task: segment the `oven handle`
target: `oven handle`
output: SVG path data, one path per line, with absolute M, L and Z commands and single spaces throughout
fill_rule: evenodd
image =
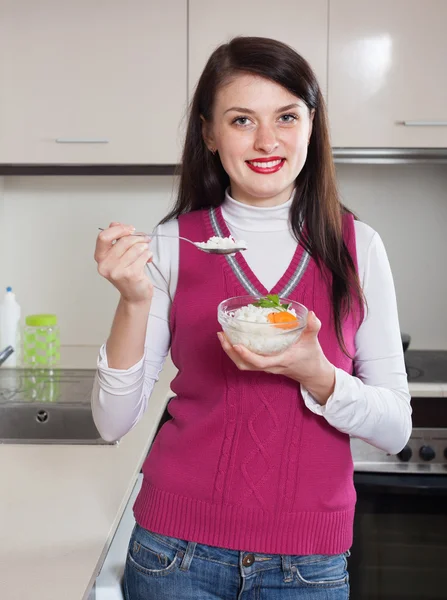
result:
M 394 493 L 417 493 L 422 495 L 439 494 L 447 494 L 447 474 L 429 475 L 409 474 L 394 474 L 372 473 L 357 472 L 353 474 L 355 486 L 358 491 L 370 490 L 375 492 Z

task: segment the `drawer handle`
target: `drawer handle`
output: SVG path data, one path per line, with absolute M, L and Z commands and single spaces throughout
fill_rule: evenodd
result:
M 437 126 L 435 127 L 442 126 L 447 126 L 447 121 L 403 121 L 403 125 L 408 126 Z
M 108 144 L 110 140 L 104 139 L 87 139 L 78 138 L 80 139 L 72 138 L 57 138 L 55 141 L 60 144 Z

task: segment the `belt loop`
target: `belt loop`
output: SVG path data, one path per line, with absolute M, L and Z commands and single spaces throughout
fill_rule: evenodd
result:
M 293 574 L 291 562 L 291 556 L 289 555 L 281 555 L 281 560 L 282 568 L 284 575 L 284 582 L 289 582 L 293 581 Z
M 187 571 L 189 568 L 195 552 L 196 544 L 195 542 L 188 542 L 187 547 L 180 566 L 180 570 L 185 571 Z

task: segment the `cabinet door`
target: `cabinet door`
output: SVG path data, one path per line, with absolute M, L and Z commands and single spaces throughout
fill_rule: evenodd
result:
M 157 164 L 178 162 L 180 154 L 178 146 L 179 125 L 185 109 L 187 88 L 186 71 L 187 29 L 186 0 L 169 0 L 169 18 L 167 18 L 165 0 L 133 0 L 130 4 L 119 0 L 0 0 L 0 163 L 51 164 Z
M 364 0 L 330 0 L 329 52 L 329 84 L 328 99 L 333 145 L 339 147 L 447 147 L 447 39 L 445 33 L 447 18 L 447 2 L 443 0 L 376 0 L 372 2 Z
M 327 86 L 327 21 L 328 17 L 327 0 L 275 0 L 243 0 L 189 0 L 189 95 L 191 95 L 209 56 L 216 47 L 237 35 L 247 35 L 273 38 L 288 44 L 308 60 L 316 74 L 324 94 Z

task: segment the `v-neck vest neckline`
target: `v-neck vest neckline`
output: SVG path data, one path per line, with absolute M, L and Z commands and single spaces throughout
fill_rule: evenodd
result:
M 263 296 L 267 294 L 277 294 L 281 297 L 286 298 L 293 292 L 304 276 L 307 271 L 310 261 L 310 256 L 304 248 L 302 244 L 298 243 L 290 264 L 270 291 L 264 286 L 250 267 L 244 257 L 242 252 L 232 255 L 225 255 L 224 258 L 230 268 L 233 275 L 248 295 Z M 208 233 L 214 236 L 223 237 L 232 236 L 222 214 L 221 206 L 217 208 L 211 208 L 205 212 L 206 218 L 206 225 Z

